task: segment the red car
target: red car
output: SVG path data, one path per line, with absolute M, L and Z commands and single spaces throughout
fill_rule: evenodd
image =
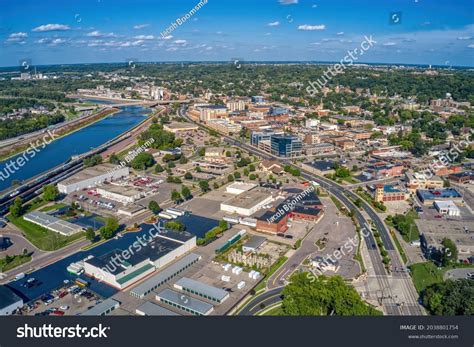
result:
M 52 312 L 51 315 L 57 316 L 61 316 L 65 314 L 65 312 L 60 310 L 56 310 Z
M 442 218 L 442 216 L 440 215 L 435 215 L 435 218 Z

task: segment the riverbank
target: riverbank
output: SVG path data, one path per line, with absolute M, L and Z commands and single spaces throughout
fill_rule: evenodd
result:
M 99 121 L 112 114 L 116 113 L 121 110 L 117 108 L 110 108 L 101 111 L 89 117 L 83 119 L 77 123 L 72 125 L 66 125 L 58 129 L 55 129 L 54 132 L 56 136 L 53 141 L 53 142 L 58 140 L 73 133 L 93 124 Z M 32 145 L 30 144 L 42 139 L 47 133 L 47 129 L 44 129 L 45 132 L 40 134 L 39 135 L 16 144 L 4 149 L 0 149 L 0 161 L 4 161 L 9 159 L 23 152 L 29 148 Z

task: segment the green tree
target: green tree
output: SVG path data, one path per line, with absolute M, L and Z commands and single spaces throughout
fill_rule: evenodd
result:
M 154 214 L 158 214 L 161 210 L 160 206 L 159 205 L 156 201 L 152 200 L 153 201 L 150 201 L 148 206 L 149 210 L 151 210 Z
M 171 193 L 171 200 L 175 202 L 175 203 L 179 203 L 182 199 L 181 195 L 177 190 L 173 190 Z
M 181 194 L 185 200 L 187 200 L 191 198 L 192 196 L 191 191 L 187 186 L 183 186 L 181 190 Z
M 52 201 L 56 200 L 59 196 L 59 191 L 56 185 L 45 185 L 43 191 L 43 199 L 46 201 Z
M 95 238 L 96 235 L 95 234 L 94 230 L 90 227 L 88 227 L 85 233 L 85 235 L 86 239 L 92 242 Z
M 102 163 L 103 162 L 103 158 L 98 154 L 96 154 L 83 160 L 83 165 L 86 167 L 91 167 Z
M 228 177 L 228 182 L 233 182 L 234 180 L 234 176 L 231 174 L 229 174 Z
M 144 170 L 148 168 L 153 166 L 155 163 L 153 156 L 149 153 L 142 152 L 137 155 L 130 163 L 131 167 L 137 170 Z
M 209 189 L 209 183 L 206 181 L 203 180 L 199 181 L 199 186 L 202 192 L 207 192 Z
M 154 168 L 155 173 L 160 173 L 164 171 L 164 169 L 160 164 L 156 164 L 155 169 Z
M 23 202 L 21 198 L 19 197 L 17 197 L 14 201 L 14 202 L 9 208 L 9 210 L 13 217 L 19 217 L 23 212 Z
M 114 153 L 113 152 L 109 158 L 109 162 L 112 164 L 119 164 L 120 162 L 120 158 Z
M 441 260 L 443 266 L 447 266 L 457 262 L 458 255 L 458 251 L 456 246 L 454 242 L 448 238 L 444 238 L 441 243 L 443 247 L 442 249 L 442 253 Z
M 188 180 L 192 180 L 193 179 L 193 175 L 189 172 L 186 172 L 184 176 L 184 178 Z
M 284 315 L 297 316 L 325 316 L 334 315 L 341 316 L 372 315 L 380 315 L 381 313 L 362 301 L 359 295 L 355 289 L 345 283 L 343 278 L 339 276 L 330 277 L 322 276 L 315 277 L 312 273 L 299 273 L 292 276 L 291 281 L 283 290 L 283 295 L 282 310 Z

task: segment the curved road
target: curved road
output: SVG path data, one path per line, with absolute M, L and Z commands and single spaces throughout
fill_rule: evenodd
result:
M 382 291 L 382 300 L 385 300 L 384 305 L 386 310 L 389 315 L 423 315 L 424 313 L 421 307 L 418 303 L 418 294 L 409 275 L 402 271 L 404 267 L 390 237 L 388 229 L 374 210 L 363 200 L 362 207 L 372 221 L 379 232 L 383 243 L 390 256 L 392 265 L 395 270 L 392 276 L 399 279 L 403 296 L 400 301 L 404 304 L 397 303 L 397 298 L 392 292 L 387 272 L 382 262 L 382 258 L 377 248 L 374 236 L 371 232 L 364 239 L 366 243 L 370 258 L 376 274 L 376 278 Z M 349 190 L 326 178 L 314 174 L 303 168 L 299 167 L 302 173 L 301 175 L 304 179 L 315 181 L 341 201 L 349 210 L 354 210 L 356 219 L 361 228 L 370 228 L 368 223 L 360 211 L 346 195 L 346 194 L 355 200 L 359 197 Z M 242 148 L 252 154 L 268 160 L 276 160 L 285 165 L 294 165 L 291 161 L 274 156 L 233 138 L 225 135 L 221 134 L 222 138 L 228 143 Z M 187 116 L 185 106 L 178 110 L 181 116 L 194 123 L 196 123 Z

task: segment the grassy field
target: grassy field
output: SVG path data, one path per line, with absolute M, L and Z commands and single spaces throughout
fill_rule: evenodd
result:
M 27 255 L 15 255 L 11 261 L 7 262 L 5 258 L 0 259 L 0 272 L 5 272 L 25 263 L 26 263 L 32 260 L 31 256 Z
M 22 216 L 18 217 L 14 217 L 10 215 L 7 216 L 9 221 L 19 228 L 23 233 L 26 238 L 34 245 L 41 250 L 50 251 L 56 250 L 62 248 L 71 243 L 83 237 L 84 237 L 84 233 L 81 232 L 71 236 L 63 236 L 55 232 L 49 230 L 33 223 L 26 221 Z
M 431 262 L 426 262 L 424 263 L 420 263 L 414 264 L 410 266 L 412 278 L 415 286 L 418 292 L 420 292 L 426 288 L 426 287 L 435 283 L 443 282 L 443 275 L 442 271 L 437 268 L 436 265 Z
M 458 264 L 447 266 L 442 268 L 438 268 L 434 263 L 430 262 L 420 263 L 414 264 L 410 266 L 411 271 L 411 275 L 416 289 L 420 292 L 428 286 L 435 283 L 439 283 L 443 281 L 443 277 L 445 273 L 450 270 L 457 268 L 474 268 L 473 264 Z

